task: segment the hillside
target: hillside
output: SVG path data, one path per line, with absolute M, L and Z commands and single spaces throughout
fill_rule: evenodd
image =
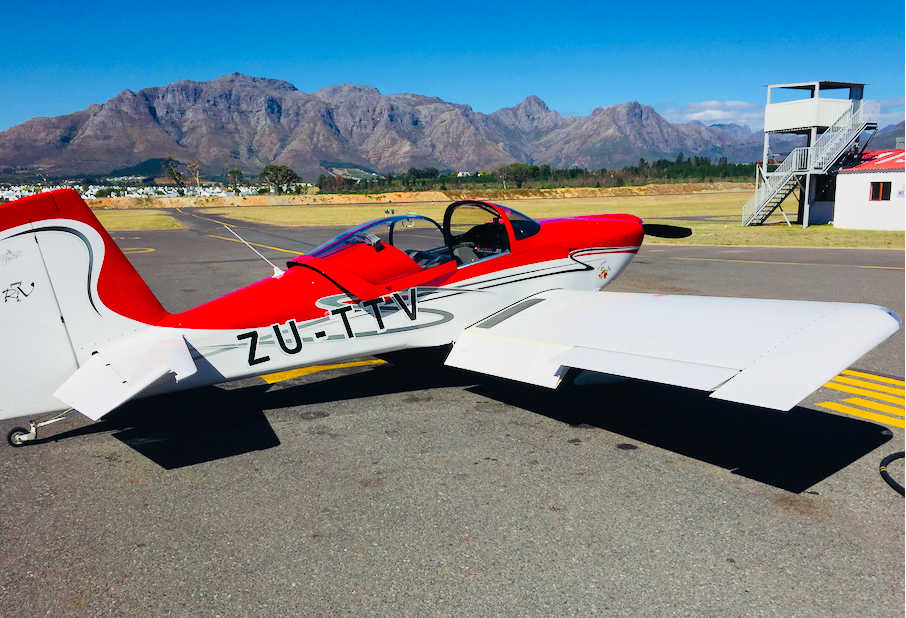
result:
M 891 125 L 881 129 L 875 135 L 869 145 L 869 148 L 878 150 L 885 149 L 891 149 L 896 148 L 897 138 L 903 138 L 906 133 L 906 122 L 902 121 L 895 125 Z
M 0 133 L 0 172 L 28 171 L 53 176 L 100 175 L 171 155 L 182 162 L 199 161 L 207 175 L 223 175 L 226 169 L 234 167 L 252 175 L 270 163 L 289 165 L 309 181 L 339 163 L 387 172 L 405 171 L 411 167 L 474 171 L 519 162 L 558 167 L 610 168 L 637 163 L 639 159 L 675 158 L 678 153 L 749 162 L 761 157 L 761 137 L 733 124 L 725 127 L 669 123 L 651 107 L 634 102 L 594 110 L 590 116 L 565 118 L 532 95 L 514 107 L 487 114 L 474 112 L 469 106 L 415 94 L 383 95 L 373 87 L 350 84 L 327 87 L 308 95 L 285 81 L 250 77 L 235 73 L 205 82 L 180 81 L 166 86 L 124 91 L 111 100 L 74 113 L 51 118 L 35 118 Z

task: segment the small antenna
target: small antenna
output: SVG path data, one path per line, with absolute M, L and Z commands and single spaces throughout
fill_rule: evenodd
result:
M 224 224 L 224 227 L 250 249 L 265 261 L 273 268 L 274 273 L 271 277 L 275 278 L 280 278 L 284 273 L 284 271 L 280 269 L 242 238 L 232 229 L 228 226 Z

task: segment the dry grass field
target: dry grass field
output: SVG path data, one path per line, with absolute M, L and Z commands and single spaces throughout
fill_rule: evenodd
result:
M 739 212 L 751 193 L 739 191 L 667 195 L 622 195 L 605 197 L 525 198 L 497 201 L 538 219 L 608 213 L 627 213 L 636 215 L 649 222 L 676 225 L 692 228 L 692 236 L 682 239 L 646 238 L 649 243 L 777 246 L 903 249 L 906 235 L 902 232 L 839 230 L 830 225 L 813 226 L 803 230 L 800 226 L 787 226 L 779 212 L 771 217 L 767 225 L 759 227 L 741 227 Z M 385 208 L 393 208 L 397 214 L 412 212 L 440 220 L 447 203 L 444 199 L 426 202 L 244 206 L 203 208 L 204 212 L 239 220 L 291 227 L 328 225 L 333 226 L 351 226 L 383 216 Z M 166 214 L 167 209 L 94 210 L 106 228 L 114 230 L 167 229 L 179 227 L 178 222 Z M 795 203 L 786 208 L 795 218 Z
M 156 230 L 177 229 L 181 227 L 177 221 L 164 210 L 160 209 L 144 209 L 140 210 L 94 210 L 93 212 L 108 231 Z

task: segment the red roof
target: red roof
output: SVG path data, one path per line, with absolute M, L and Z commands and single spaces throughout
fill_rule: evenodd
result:
M 898 170 L 902 171 L 906 162 L 904 158 L 904 149 L 889 149 L 887 150 L 876 150 L 863 152 L 861 162 L 854 166 L 839 170 L 841 172 L 897 171 Z

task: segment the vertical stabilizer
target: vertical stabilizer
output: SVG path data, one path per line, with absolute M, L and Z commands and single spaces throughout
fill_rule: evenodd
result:
M 98 350 L 146 327 L 165 313 L 159 302 L 75 191 L 62 190 L 35 195 L 0 206 L 0 337 L 3 342 L 3 354 L 0 358 L 0 419 L 65 409 L 66 405 L 51 394 Z

